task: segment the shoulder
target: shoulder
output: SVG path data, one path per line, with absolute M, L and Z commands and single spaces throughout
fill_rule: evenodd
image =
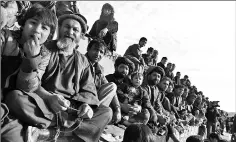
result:
M 43 45 L 50 51 L 53 52 L 58 51 L 57 44 L 57 40 L 52 40 L 47 42 Z
M 47 48 L 45 45 L 42 45 L 40 53 L 42 57 L 49 56 L 51 55 L 51 51 L 48 49 Z
M 77 50 L 75 50 L 75 55 L 78 60 L 79 65 L 80 64 L 85 66 L 83 67 L 89 67 L 90 65 L 90 64 L 86 56 L 82 54 Z
M 100 69 L 102 74 L 104 74 L 104 67 L 102 66 L 98 63 L 97 64 L 98 68 Z
M 113 82 L 114 80 L 114 75 L 113 74 L 109 74 L 105 76 L 108 81 L 109 82 Z

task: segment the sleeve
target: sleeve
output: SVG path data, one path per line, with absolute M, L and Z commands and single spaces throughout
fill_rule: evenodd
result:
M 126 98 L 127 100 L 128 96 L 128 86 L 124 84 L 120 84 L 122 85 L 117 86 L 117 95 L 118 99 L 122 104 L 125 100 Z
M 96 20 L 92 27 L 89 33 L 90 36 L 93 37 L 97 35 L 96 29 L 97 23 L 97 22 Z
M 163 113 L 162 112 L 162 109 L 160 99 L 160 97 L 156 97 L 158 98 L 156 99 L 153 107 L 154 107 L 155 111 L 159 114 Z
M 108 81 L 104 74 L 104 69 L 101 65 L 101 72 L 102 70 L 101 79 L 101 85 L 108 83 Z
M 109 27 L 107 27 L 110 33 L 112 33 L 112 34 L 117 32 L 118 30 L 118 22 L 114 21 L 112 23 L 107 26 Z
M 155 109 L 153 107 L 150 101 L 149 92 L 147 87 L 145 87 L 147 86 L 143 87 L 144 91 L 144 105 L 148 108 L 150 115 L 149 121 L 154 122 L 156 122 L 158 120 Z
M 19 74 L 18 72 L 16 86 L 17 88 L 27 92 L 32 92 L 36 90 L 40 84 L 41 83 L 41 79 L 45 71 L 50 59 L 51 53 L 48 51 L 41 51 L 40 55 L 36 56 L 38 57 L 30 58 L 23 58 L 22 65 L 21 63 Z
M 1 33 L 0 37 L 1 35 L 0 39 L 1 37 L 0 41 L 1 39 L 0 43 L 1 51 L 1 55 L 3 55 L 3 53 L 5 46 L 6 38 L 6 34 L 5 30 L 1 30 L 1 31 L 0 35 Z

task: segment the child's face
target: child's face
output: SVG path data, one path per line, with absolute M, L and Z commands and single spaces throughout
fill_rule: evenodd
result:
M 141 76 L 135 75 L 132 79 L 131 81 L 132 83 L 135 87 L 139 87 L 142 83 L 143 79 L 143 76 Z
M 49 26 L 43 24 L 37 17 L 35 17 L 28 19 L 25 23 L 24 28 L 23 26 L 23 31 L 22 35 L 24 40 L 26 41 L 30 39 L 34 38 L 35 35 L 39 42 L 39 44 L 43 44 L 47 39 L 49 37 L 50 33 L 51 30 Z

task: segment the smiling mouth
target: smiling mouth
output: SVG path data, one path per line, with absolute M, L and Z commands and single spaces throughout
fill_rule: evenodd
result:
M 73 42 L 74 38 L 69 36 L 65 36 L 65 38 L 68 38 L 72 40 Z

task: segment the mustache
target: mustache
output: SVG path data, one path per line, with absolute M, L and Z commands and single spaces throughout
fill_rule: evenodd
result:
M 57 44 L 58 48 L 63 51 L 66 51 L 70 48 L 75 48 L 76 46 L 75 41 L 74 43 L 73 37 L 72 37 L 67 36 L 63 37 L 59 39 L 58 38 Z

